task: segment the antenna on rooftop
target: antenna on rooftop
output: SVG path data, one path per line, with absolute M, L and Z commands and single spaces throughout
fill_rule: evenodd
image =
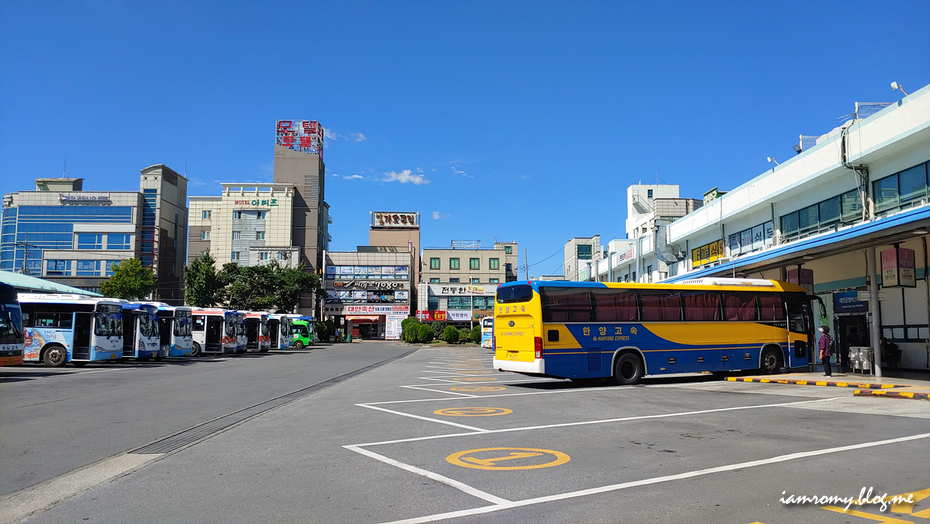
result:
M 62 178 L 66 178 L 66 174 L 67 156 L 67 152 L 65 155 L 63 170 L 63 173 Z

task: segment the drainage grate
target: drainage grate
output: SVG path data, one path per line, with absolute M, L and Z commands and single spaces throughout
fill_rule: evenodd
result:
M 227 428 L 293 401 L 329 387 L 354 376 L 414 353 L 415 349 L 394 357 L 308 387 L 281 396 L 223 416 L 205 423 L 192 427 L 139 448 L 129 451 L 134 454 L 158 454 L 171 452 L 209 437 Z

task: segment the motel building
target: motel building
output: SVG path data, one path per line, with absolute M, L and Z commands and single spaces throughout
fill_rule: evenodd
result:
M 673 221 L 655 220 L 647 234 L 608 243 L 612 255 L 597 263 L 599 281 L 678 282 L 707 277 L 724 277 L 776 279 L 797 283 L 822 299 L 827 315 L 818 322 L 829 327 L 839 349 L 837 357 L 844 371 L 880 375 L 883 367 L 930 370 L 930 280 L 928 276 L 928 234 L 930 223 L 930 85 L 887 105 L 856 103 L 854 112 L 845 123 L 821 136 L 801 136 L 793 155 L 730 191 L 708 190 L 702 206 Z M 891 340 L 902 352 L 900 362 L 880 362 L 879 337 Z

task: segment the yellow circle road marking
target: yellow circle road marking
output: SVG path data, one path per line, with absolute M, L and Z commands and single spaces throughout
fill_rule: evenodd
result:
M 507 389 L 506 387 L 492 386 L 474 386 L 470 387 L 454 387 L 450 388 L 450 391 L 473 392 L 480 392 L 501 391 Z
M 500 447 L 498 448 L 486 448 L 462 451 L 448 456 L 446 460 L 451 464 L 474 469 L 491 470 L 513 470 L 536 469 L 557 466 L 568 462 L 570 458 L 567 454 L 551 450 L 528 448 L 518 448 Z M 519 466 L 503 466 L 498 464 L 505 463 L 510 464 L 512 460 L 521 460 L 531 464 Z M 537 457 L 552 457 L 549 462 L 540 463 Z
M 457 377 L 450 380 L 457 381 L 496 381 L 498 378 L 488 377 Z
M 483 407 L 462 407 L 458 408 L 447 408 L 434 411 L 434 414 L 440 415 L 451 416 L 473 417 L 478 416 L 493 416 L 504 415 L 513 413 L 513 411 L 505 408 Z

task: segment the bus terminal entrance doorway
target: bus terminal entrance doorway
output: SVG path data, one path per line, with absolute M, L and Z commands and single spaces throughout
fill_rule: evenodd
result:
M 834 337 L 836 347 L 838 352 L 837 359 L 840 364 L 842 371 L 850 371 L 852 368 L 849 357 L 849 348 L 857 346 L 870 346 L 870 339 L 868 328 L 868 320 L 866 314 L 848 314 L 844 315 L 837 315 L 835 324 L 836 328 Z

